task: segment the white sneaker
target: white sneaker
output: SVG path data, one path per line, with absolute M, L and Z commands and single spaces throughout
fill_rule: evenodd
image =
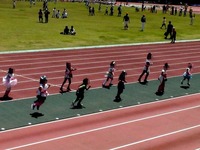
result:
M 31 109 L 34 110 L 35 106 L 34 104 L 31 104 Z

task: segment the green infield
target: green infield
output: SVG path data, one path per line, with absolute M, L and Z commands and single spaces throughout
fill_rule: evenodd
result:
M 117 16 L 117 6 L 114 6 L 114 16 L 103 15 L 107 6 L 109 11 L 111 6 L 102 4 L 101 11 L 98 11 L 99 4 L 91 4 L 91 6 L 95 8 L 95 16 L 89 16 L 89 12 L 84 3 L 72 2 L 56 2 L 58 3 L 49 2 L 48 6 L 50 13 L 48 23 L 39 23 L 38 18 L 38 13 L 39 9 L 42 9 L 43 3 L 41 2 L 36 2 L 36 4 L 31 7 L 29 1 L 17 1 L 15 10 L 12 7 L 12 2 L 9 0 L 1 0 L 0 7 L 1 12 L 0 17 L 0 27 L 1 31 L 0 38 L 1 38 L 0 45 L 0 51 L 9 51 L 37 49 L 64 48 L 101 45 L 121 44 L 146 42 L 165 41 L 163 33 L 164 34 L 165 30 L 160 28 L 164 15 L 168 21 L 172 21 L 172 24 L 176 27 L 177 33 L 177 40 L 200 39 L 200 31 L 199 16 L 197 13 L 194 20 L 194 24 L 190 26 L 190 19 L 188 13 L 186 17 L 174 16 L 168 14 L 164 14 L 160 11 L 153 13 L 147 10 L 144 12 L 136 12 L 134 7 L 122 7 L 122 17 Z M 65 7 L 68 13 L 68 18 L 62 19 L 51 18 L 54 7 L 62 12 Z M 59 34 L 61 33 L 66 25 L 70 27 L 73 25 L 77 32 L 75 36 Z M 128 12 L 130 19 L 129 30 L 123 30 L 123 16 Z M 140 32 L 141 26 L 140 18 L 145 14 L 147 21 L 144 32 Z
M 192 76 L 191 85 L 188 89 L 187 86 L 179 87 L 181 86 L 180 82 L 182 77 L 169 78 L 166 85 L 165 93 L 161 96 L 157 96 L 155 93 L 157 89 L 159 82 L 156 80 L 150 81 L 147 85 L 143 85 L 139 83 L 131 83 L 126 84 L 126 88 L 124 92 L 121 96 L 123 100 L 120 102 L 115 102 L 113 101 L 116 95 L 117 89 L 114 85 L 110 90 L 103 88 L 91 89 L 85 93 L 85 97 L 83 101 L 85 108 L 79 109 L 71 109 L 71 103 L 76 97 L 74 92 L 62 94 L 48 96 L 46 101 L 41 107 L 39 111 L 33 110 L 31 109 L 31 105 L 36 98 L 2 102 L 0 104 L 0 130 L 6 130 L 21 127 L 52 121 L 68 118 L 76 117 L 82 115 L 90 114 L 113 109 L 117 109 L 123 107 L 134 106 L 150 102 L 161 101 L 165 99 L 170 99 L 174 97 L 182 96 L 196 93 L 200 92 L 199 84 L 198 80 L 200 75 L 198 74 Z

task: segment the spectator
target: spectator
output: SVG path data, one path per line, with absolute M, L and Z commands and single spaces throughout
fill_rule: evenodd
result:
M 45 23 L 48 23 L 48 20 L 50 12 L 49 12 L 47 8 L 44 13 L 45 17 Z
M 195 15 L 194 13 L 190 19 L 190 25 L 193 25 L 194 21 Z
M 16 7 L 16 2 L 17 1 L 13 0 L 13 9 L 17 8 Z
M 118 10 L 118 17 L 121 17 L 122 12 L 122 8 L 121 5 L 119 5 Z
M 56 18 L 56 14 L 57 12 L 55 7 L 54 6 L 52 14 L 52 18 Z
M 99 3 L 98 11 L 101 12 L 101 0 Z
M 141 18 L 142 28 L 141 26 L 141 31 L 144 31 L 145 24 L 146 22 L 146 18 L 144 14 Z
M 110 16 L 113 16 L 114 12 L 114 9 L 113 4 L 110 8 Z
M 176 30 L 174 26 L 173 28 L 171 38 L 171 43 L 175 43 L 176 39 Z
M 167 39 L 167 37 L 170 33 L 170 38 L 171 40 L 173 26 L 170 20 L 167 27 L 167 31 L 163 34 L 165 35 L 165 39 Z
M 67 18 L 67 14 L 68 16 L 66 9 L 64 9 L 62 14 L 62 18 Z
M 94 16 L 95 14 L 95 8 L 93 6 L 91 10 L 91 15 Z
M 65 26 L 64 33 L 66 35 L 70 34 L 69 33 L 69 29 L 68 26 Z
M 69 34 L 74 35 L 76 34 L 76 32 L 73 26 L 71 26 L 69 33 Z
M 128 13 L 125 13 L 127 14 L 123 17 L 124 25 L 124 29 L 127 30 L 128 28 L 128 24 L 130 23 L 130 19 L 128 15 Z
M 193 14 L 193 10 L 194 9 L 190 8 L 189 13 L 190 21 L 190 25 L 193 25 L 194 20 L 195 16 L 195 14 Z
M 104 15 L 108 15 L 108 7 L 106 7 Z
M 162 24 L 160 28 L 162 29 L 164 26 L 166 30 L 166 17 L 163 17 L 163 19 Z
M 142 10 L 141 11 L 143 12 L 145 10 L 144 1 L 142 3 L 142 8 L 141 6 Z
M 57 10 L 56 17 L 58 20 L 60 17 L 60 10 Z
M 39 18 L 39 22 L 42 23 L 43 23 L 43 13 L 41 8 L 38 13 Z

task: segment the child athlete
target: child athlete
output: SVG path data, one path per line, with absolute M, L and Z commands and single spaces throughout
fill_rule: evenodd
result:
M 89 83 L 89 79 L 88 78 L 84 78 L 82 83 L 77 90 L 76 93 L 77 98 L 72 102 L 72 108 L 82 108 L 83 106 L 81 103 L 84 98 L 84 91 L 86 90 L 90 90 L 88 89 L 92 86 L 88 85 L 91 83 Z M 74 104 L 78 103 L 77 104 L 77 105 Z
M 190 80 L 192 77 L 191 71 L 192 67 L 192 64 L 190 63 L 188 63 L 188 67 L 187 67 L 185 72 L 183 74 L 183 78 L 181 82 L 182 85 L 183 83 L 187 78 L 187 85 L 190 86 Z
M 110 66 L 108 70 L 108 71 L 105 76 L 106 76 L 106 78 L 102 85 L 102 87 L 107 88 L 105 87 L 110 88 L 110 86 L 114 85 L 112 83 L 114 75 L 115 67 L 116 64 L 115 61 L 112 61 L 110 64 Z M 110 80 L 109 86 L 106 86 L 106 83 Z
M 123 91 L 125 88 L 125 84 L 123 84 L 127 81 L 126 80 L 125 78 L 127 74 L 125 70 L 124 71 L 123 70 L 119 76 L 118 80 L 119 80 L 117 88 L 118 88 L 117 94 L 114 101 L 116 102 L 120 102 L 122 100 L 120 96 L 123 92 Z
M 9 94 L 11 90 L 11 87 L 16 85 L 17 83 L 17 79 L 14 78 L 14 69 L 13 68 L 9 68 L 7 73 L 5 77 L 3 77 L 3 81 L 2 79 L 3 84 L 6 88 L 5 95 L 4 93 L 3 99 L 8 100 L 8 99 L 12 99 L 13 98 L 9 97 Z
M 144 74 L 146 74 L 144 79 L 144 83 L 147 83 L 148 82 L 147 79 L 149 75 L 150 69 L 149 68 L 151 64 L 152 55 L 153 54 L 149 53 L 148 52 L 147 57 L 144 68 L 143 67 L 143 72 L 141 74 L 138 79 L 138 80 L 141 84 L 141 78 L 142 78 Z
M 160 84 L 156 93 L 157 94 L 163 94 L 164 93 L 165 83 L 167 80 L 167 72 L 165 71 L 167 71 L 169 67 L 168 63 L 165 63 L 163 67 L 162 71 L 158 79 L 160 82 Z
M 68 80 L 68 82 L 67 91 L 71 91 L 70 87 L 71 83 L 71 79 L 73 78 L 72 71 L 76 70 L 76 68 L 71 67 L 71 63 L 67 62 L 66 63 L 66 68 L 64 80 L 60 88 L 60 91 L 63 92 L 63 87 L 67 80 Z
M 45 102 L 46 98 L 48 95 L 49 94 L 47 90 L 50 86 L 51 85 L 47 84 L 47 80 L 46 76 L 41 76 L 40 78 L 40 82 L 38 83 L 40 83 L 39 87 L 37 91 L 37 100 L 35 101 L 34 102 L 31 106 L 32 110 L 33 108 L 33 111 L 36 106 L 38 111 L 40 107 L 44 102 Z

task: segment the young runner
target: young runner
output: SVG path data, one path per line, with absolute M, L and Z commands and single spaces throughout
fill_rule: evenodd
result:
M 77 98 L 72 102 L 72 108 L 82 108 L 83 106 L 81 103 L 84 98 L 84 91 L 86 90 L 90 90 L 88 89 L 92 86 L 90 86 L 90 82 L 88 78 L 84 78 L 82 83 L 78 88 L 76 92 L 76 94 Z
M 70 87 L 71 83 L 71 81 L 73 77 L 72 71 L 75 71 L 77 69 L 72 67 L 71 68 L 71 63 L 67 62 L 66 63 L 66 68 L 64 80 L 60 88 L 60 91 L 63 92 L 63 87 L 67 80 L 68 80 L 68 82 L 67 91 L 71 91 Z
M 147 56 L 144 68 L 143 67 L 143 72 L 141 74 L 138 79 L 138 80 L 141 84 L 141 78 L 142 78 L 144 74 L 146 74 L 144 79 L 144 83 L 147 83 L 148 82 L 147 79 L 149 75 L 150 69 L 149 68 L 151 64 L 152 54 L 150 53 L 148 53 Z
M 3 99 L 7 99 L 5 100 L 9 99 L 13 99 L 10 97 L 9 98 L 9 94 L 11 91 L 12 86 L 15 86 L 17 84 L 17 80 L 18 79 L 14 78 L 14 69 L 13 68 L 9 68 L 7 73 L 5 77 L 3 77 L 2 81 L 4 86 L 6 87 L 5 93 L 4 94 Z
M 169 67 L 168 63 L 165 63 L 162 70 L 160 75 L 158 79 L 160 82 L 160 84 L 156 93 L 157 94 L 163 94 L 164 92 L 165 87 L 165 83 L 167 80 L 167 72 L 165 71 L 167 71 Z
M 106 78 L 102 85 L 102 87 L 107 88 L 108 88 L 113 85 L 112 82 L 114 77 L 114 73 L 116 64 L 115 61 L 112 61 L 110 64 L 110 66 L 108 70 L 108 71 L 105 76 Z M 110 80 L 109 86 L 106 86 L 106 85 L 109 80 Z
M 185 72 L 183 74 L 183 78 L 181 82 L 182 85 L 183 83 L 187 78 L 187 85 L 190 86 L 190 80 L 192 77 L 191 71 L 192 67 L 192 64 L 190 63 L 188 63 L 188 67 L 187 67 Z
M 41 76 L 40 78 L 39 87 L 37 91 L 37 100 L 35 101 L 34 102 L 31 106 L 32 110 L 33 108 L 33 111 L 36 106 L 38 111 L 40 107 L 43 103 L 44 103 L 46 99 L 49 94 L 47 90 L 50 86 L 51 85 L 47 84 L 47 77 L 45 76 Z
M 116 102 L 120 102 L 122 100 L 121 97 L 120 97 L 123 92 L 125 88 L 125 84 L 123 83 L 126 83 L 126 79 L 125 79 L 127 74 L 125 70 L 124 71 L 123 70 L 119 76 L 118 80 L 119 80 L 117 88 L 118 88 L 117 94 L 114 101 Z

